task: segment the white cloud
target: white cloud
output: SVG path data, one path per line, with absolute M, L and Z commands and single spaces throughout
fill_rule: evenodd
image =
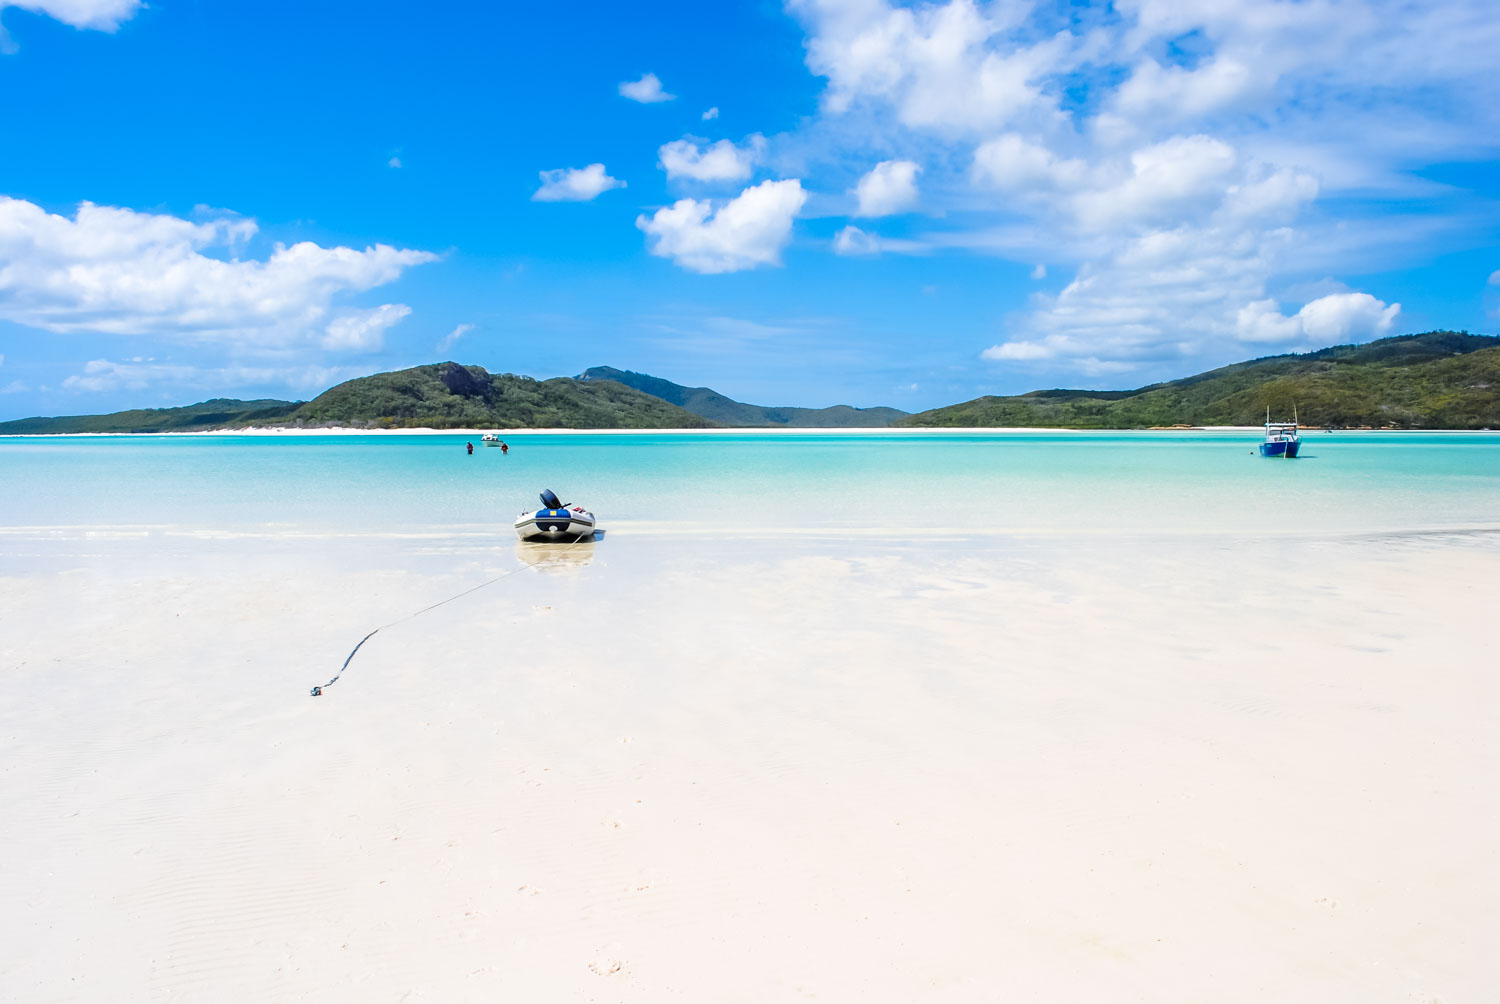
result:
M 838 232 L 833 243 L 835 253 L 844 256 L 877 254 L 880 250 L 878 237 L 852 225 L 848 225 Z
M 1328 295 L 1306 304 L 1298 313 L 1305 333 L 1313 342 L 1330 343 L 1383 337 L 1389 333 L 1401 308 L 1399 303 L 1388 305 L 1366 293 L 1343 293 Z
M 1041 280 L 1046 278 L 1047 274 L 1046 264 L 1038 263 L 1034 267 L 1030 273 L 1030 278 L 1034 280 Z
M 618 91 L 622 96 L 640 103 L 654 103 L 675 100 L 675 95 L 664 92 L 659 78 L 653 73 L 647 72 L 639 80 L 619 83 Z
M 1493 285 L 1500 285 L 1500 270 L 1497 270 L 1489 276 L 1488 284 Z
M 747 180 L 751 175 L 755 164 L 765 147 L 764 137 L 754 133 L 741 148 L 727 139 L 700 148 L 700 141 L 692 136 L 668 143 L 659 148 L 659 164 L 666 172 L 669 179 L 675 180 L 684 178 L 702 182 Z
M 982 358 L 990 360 L 1037 360 L 1054 358 L 1066 345 L 1066 339 L 1060 336 L 1051 336 L 1048 340 L 1036 341 L 1014 341 L 990 347 L 981 353 Z
M 1152 59 L 1144 59 L 1114 94 L 1108 110 L 1095 119 L 1095 129 L 1106 139 L 1126 136 L 1138 130 L 1140 123 L 1180 122 L 1198 119 L 1265 93 L 1275 80 L 1274 58 L 1257 54 L 1244 62 L 1232 55 L 1223 55 L 1192 69 L 1176 66 L 1164 66 Z
M 874 255 L 886 252 L 917 254 L 922 254 L 930 250 L 929 246 L 918 241 L 882 237 L 852 225 L 847 225 L 836 234 L 833 243 L 835 253 L 842 256 L 851 256 Z
M 403 164 L 401 160 L 398 156 L 392 156 L 388 161 L 388 165 L 390 168 L 399 169 L 403 167 Z
M 1237 152 L 1228 144 L 1210 136 L 1177 137 L 1130 153 L 1130 173 L 1115 184 L 1078 194 L 1074 210 L 1083 223 L 1101 229 L 1124 223 L 1167 223 L 1193 215 L 1195 210 L 1217 206 L 1232 183 L 1238 164 Z
M 61 382 L 64 389 L 89 393 L 120 390 L 142 390 L 155 386 L 166 385 L 218 394 L 241 388 L 285 388 L 297 393 L 316 393 L 345 380 L 369 374 L 369 368 L 345 366 L 302 366 L 280 367 L 249 366 L 201 367 L 186 364 L 164 363 L 136 358 L 120 362 L 103 359 L 92 360 L 85 364 L 82 372 L 68 376 Z
M 4 0 L 0 5 L 0 14 L 8 6 L 43 14 L 76 28 L 89 29 L 112 32 L 144 5 L 142 0 Z
M 1265 298 L 1266 286 L 1296 233 L 1285 225 L 1316 193 L 1317 183 L 1307 175 L 1250 161 L 1224 142 L 1206 136 L 1176 137 L 1117 158 L 1101 157 L 1072 190 L 1034 190 L 1033 212 L 1053 241 L 1051 249 L 1085 256 L 1073 280 L 1056 295 L 1039 295 L 1010 322 L 1016 337 L 983 353 L 984 358 L 1077 365 L 1092 373 L 1112 372 L 1149 362 L 1190 357 L 1215 346 L 1225 352 L 1248 332 L 1272 339 L 1277 321 L 1247 307 Z
M 1416 169 L 1435 162 L 1493 159 L 1500 147 L 1500 82 L 1484 54 L 1500 47 L 1500 25 L 1490 0 L 1447 0 L 1427 7 L 1396 0 L 1330 0 L 1326 2 L 1125 0 L 1108 9 L 1076 4 L 1063 17 L 1050 5 L 947 0 L 916 4 L 877 0 L 788 0 L 789 9 L 807 29 L 807 66 L 827 78 L 820 117 L 801 132 L 796 162 L 841 164 L 860 154 L 921 153 L 924 208 L 939 222 L 919 242 L 926 247 L 965 248 L 1074 270 L 1073 281 L 1055 295 L 1038 294 L 1006 320 L 1011 337 L 986 355 L 1102 372 L 1164 360 L 1233 356 L 1245 337 L 1302 340 L 1357 337 L 1388 328 L 1396 314 L 1379 300 L 1313 302 L 1289 319 L 1265 304 L 1270 288 L 1307 275 L 1376 271 L 1372 254 L 1389 263 L 1452 247 L 1444 233 L 1475 241 L 1472 212 L 1459 217 Z M 855 229 L 834 238 L 837 253 L 885 251 L 880 237 Z M 1399 227 L 1381 226 L 1395 201 L 1404 205 Z M 1308 211 L 1322 193 L 1336 196 Z
M 1041 80 L 1064 56 L 1071 43 L 1065 35 L 1045 35 L 1032 43 L 1011 38 L 1025 9 L 1019 5 L 988 5 L 982 9 L 970 0 L 898 8 L 882 0 L 789 0 L 788 7 L 812 29 L 807 45 L 809 68 L 830 80 L 823 104 L 832 113 L 843 113 L 863 104 L 890 105 L 902 125 L 954 133 L 1002 127 L 1011 122 L 1046 118 L 1057 102 L 1040 88 Z
M 375 245 L 361 251 L 346 247 L 325 248 L 311 242 L 275 246 L 266 260 L 236 257 L 258 230 L 253 221 L 222 214 L 199 223 L 167 215 L 82 203 L 73 218 L 48 213 L 28 201 L 0 196 L 0 318 L 55 332 L 87 331 L 114 334 L 163 334 L 199 339 L 228 339 L 263 348 L 325 334 L 337 297 L 393 282 L 410 266 L 438 260 L 432 253 Z M 210 257 L 206 250 L 221 250 L 225 257 Z
M 916 163 L 906 160 L 887 160 L 880 163 L 860 179 L 854 190 L 858 203 L 857 215 L 865 217 L 879 217 L 901 212 L 916 204 L 918 195 L 915 179 L 921 169 Z
M 626 187 L 626 182 L 608 176 L 603 163 L 594 163 L 580 169 L 565 168 L 539 171 L 542 186 L 532 195 L 532 201 L 589 201 L 605 191 Z
M 807 198 L 798 179 L 765 182 L 747 189 L 715 211 L 709 200 L 683 199 L 648 216 L 639 215 L 635 224 L 648 235 L 651 254 L 672 258 L 678 265 L 702 273 L 723 273 L 780 263 L 780 252 L 790 239 L 792 224 Z
M 0 354 L 0 367 L 3 367 L 4 363 L 5 356 L 2 354 Z
M 1241 340 L 1249 342 L 1272 343 L 1288 342 L 1301 338 L 1303 333 L 1300 317 L 1283 317 L 1275 300 L 1268 298 L 1250 302 L 1237 311 L 1237 334 Z
M 93 392 L 120 389 L 142 389 L 158 380 L 179 380 L 192 375 L 196 372 L 194 367 L 130 363 L 115 363 L 101 358 L 87 362 L 82 373 L 70 375 L 62 381 L 65 389 Z
M 325 348 L 342 351 L 373 351 L 384 346 L 384 332 L 411 314 L 411 309 L 403 304 L 386 304 L 370 309 L 346 312 L 332 320 L 325 329 L 322 344 Z
M 1238 316 L 1238 335 L 1246 342 L 1282 343 L 1305 339 L 1312 343 L 1323 345 L 1375 339 L 1389 334 L 1400 311 L 1400 304 L 1387 304 L 1366 293 L 1338 293 L 1324 296 L 1306 304 L 1294 316 L 1283 316 L 1274 300 L 1266 299 L 1252 302 L 1240 310 Z
M 720 112 L 718 107 L 714 106 L 703 112 L 701 117 L 703 121 L 708 121 L 716 119 L 719 117 Z
M 17 379 L 11 381 L 3 387 L 0 387 L 0 394 L 8 394 L 23 393 L 29 391 L 30 387 L 21 380 Z
M 463 323 L 458 325 L 438 342 L 437 351 L 446 351 L 459 341 L 462 337 L 475 328 L 475 324 Z
M 1087 166 L 1079 159 L 1060 159 L 1044 146 L 1030 141 L 1015 133 L 1006 133 L 982 144 L 974 151 L 972 173 L 976 182 L 1013 192 L 1021 192 L 1038 188 L 1073 188 L 1083 181 Z

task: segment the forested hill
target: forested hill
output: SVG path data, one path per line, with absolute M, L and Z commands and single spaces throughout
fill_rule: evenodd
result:
M 1387 338 L 1361 345 L 1342 345 L 1304 354 L 1281 355 L 1235 364 L 1194 376 L 1127 391 L 1048 390 L 1007 397 L 988 396 L 910 416 L 898 426 L 981 427 L 1144 428 L 1177 425 L 1255 425 L 1263 423 L 1268 406 L 1274 419 L 1290 418 L 1294 408 L 1303 424 L 1319 426 L 1467 429 L 1500 428 L 1500 337 L 1438 331 Z
M 445 362 L 359 378 L 337 385 L 309 402 L 215 400 L 180 408 L 129 411 L 106 415 L 24 419 L 0 424 L 0 434 L 133 433 L 286 426 L 299 427 L 339 426 L 371 428 L 703 428 L 715 423 L 620 383 L 559 378 L 541 381 L 512 374 L 490 374 L 481 367 Z
M 859 408 L 843 405 L 821 408 L 773 407 L 748 404 L 731 399 L 707 387 L 686 387 L 658 377 L 607 367 L 592 367 L 578 376 L 581 381 L 612 380 L 634 388 L 725 426 L 742 427 L 778 426 L 816 428 L 851 427 L 885 427 L 905 416 L 906 412 L 886 407 Z
M 542 380 L 511 374 L 490 374 L 481 367 L 445 362 L 356 379 L 336 386 L 301 407 L 289 417 L 307 424 L 373 425 L 378 427 L 495 428 L 704 428 L 714 423 L 648 394 L 612 381 L 584 381 L 568 378 Z
M 1296 413 L 1305 425 L 1456 429 L 1500 428 L 1500 338 L 1451 332 L 1431 332 L 1240 363 L 1186 378 L 1126 391 L 1045 390 L 1012 397 L 987 397 L 910 416 L 889 408 L 769 408 L 737 402 L 704 388 L 688 388 L 641 374 L 598 367 L 576 378 L 537 379 L 446 362 L 349 380 L 306 402 L 216 399 L 181 408 L 135 410 L 105 415 L 23 419 L 0 424 L 0 434 L 196 431 L 268 426 L 386 428 L 702 428 L 718 426 L 787 426 L 813 428 L 871 426 L 1141 428 L 1181 425 L 1257 425 L 1268 409 L 1277 420 Z
M 268 399 L 248 401 L 218 398 L 183 407 L 159 409 L 139 409 L 102 415 L 93 415 L 29 418 L 0 423 L 0 434 L 136 433 L 195 431 L 218 428 L 276 424 L 285 420 L 300 407 L 300 403 Z

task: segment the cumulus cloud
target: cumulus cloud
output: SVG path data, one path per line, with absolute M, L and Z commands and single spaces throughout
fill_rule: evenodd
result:
M 539 171 L 542 186 L 532 195 L 532 201 L 589 201 L 605 191 L 626 187 L 626 182 L 608 176 L 603 163 L 593 163 L 581 169 L 568 168 Z
M 858 204 L 857 215 L 864 217 L 878 217 L 901 212 L 917 204 L 918 194 L 915 179 L 922 169 L 915 163 L 908 160 L 887 160 L 880 163 L 860 179 L 854 190 Z
M 701 273 L 732 272 L 764 265 L 779 265 L 781 252 L 790 238 L 792 225 L 807 197 L 798 179 L 767 181 L 742 191 L 738 196 L 715 210 L 709 200 L 683 199 L 648 216 L 640 215 L 635 224 L 647 234 L 651 254 L 672 259 L 680 266 Z
M 714 106 L 703 112 L 701 117 L 703 121 L 708 121 L 716 119 L 719 117 L 720 112 L 718 107 Z
M 375 308 L 347 312 L 337 317 L 328 324 L 321 340 L 323 346 L 331 350 L 368 352 L 381 348 L 384 343 L 384 332 L 411 314 L 411 308 L 402 304 L 385 304 Z
M 1003 5 L 980 7 L 970 0 L 901 8 L 881 0 L 853 3 L 846 0 L 790 0 L 788 8 L 811 27 L 807 61 L 810 68 L 830 81 L 823 103 L 830 112 L 841 113 L 862 105 L 889 105 L 903 125 L 953 133 L 998 128 L 1013 122 L 1044 117 L 1057 102 L 1041 88 L 1042 77 L 1060 61 L 1071 44 L 1065 35 L 1047 35 L 1033 42 L 1011 41 L 1018 7 Z
M 198 223 L 172 216 L 82 203 L 72 218 L 49 213 L 27 201 L 0 196 L 0 318 L 55 332 L 96 332 L 114 334 L 161 334 L 200 339 L 227 339 L 264 347 L 308 337 L 326 338 L 340 296 L 390 283 L 411 266 L 438 260 L 435 254 L 378 244 L 361 250 L 302 242 L 288 246 L 277 243 L 265 260 L 237 257 L 258 230 L 253 221 L 220 213 Z
M 1316 302 L 1288 318 L 1267 304 L 1269 287 L 1311 267 L 1337 275 L 1353 249 L 1373 255 L 1374 219 L 1389 216 L 1391 202 L 1432 190 L 1410 174 L 1415 165 L 1473 156 L 1475 135 L 1500 135 L 1500 82 L 1481 53 L 1500 46 L 1500 24 L 1487 0 L 1452 0 L 1421 10 L 1394 0 L 1293 4 L 1263 0 L 1199 3 L 1128 0 L 1109 9 L 1073 6 L 1065 19 L 1046 5 L 946 0 L 914 5 L 885 0 L 789 0 L 788 8 L 807 29 L 807 66 L 827 79 L 820 115 L 802 143 L 825 142 L 830 163 L 860 151 L 921 151 L 925 202 L 939 221 L 922 244 L 980 250 L 1029 264 L 1045 253 L 1051 268 L 1072 268 L 1072 280 L 1057 294 L 1037 294 L 1006 319 L 1010 338 L 983 353 L 989 358 L 1103 371 L 1199 356 L 1231 357 L 1247 338 L 1306 342 L 1386 331 L 1397 314 L 1380 300 Z M 834 239 L 836 253 L 870 253 L 884 242 L 856 227 Z M 1384 255 L 1406 254 L 1413 227 L 1386 228 Z M 1419 219 L 1427 207 L 1409 202 L 1407 220 Z M 1338 195 L 1311 214 L 1307 207 L 1326 194 Z M 1433 216 L 1428 241 L 1445 225 Z
M 1102 230 L 1118 223 L 1166 223 L 1192 216 L 1195 210 L 1216 206 L 1225 196 L 1240 160 L 1233 146 L 1212 137 L 1197 135 L 1174 138 L 1130 153 L 1128 174 L 1116 183 L 1079 193 L 1074 209 L 1083 224 Z
M 1022 192 L 1033 189 L 1072 189 L 1085 178 L 1086 166 L 1082 160 L 1060 158 L 1044 146 L 1015 133 L 1005 133 L 980 145 L 973 154 L 972 175 L 978 183 L 1013 192 Z
M 1322 345 L 1379 338 L 1389 334 L 1400 311 L 1400 304 L 1387 304 L 1366 293 L 1340 293 L 1325 296 L 1307 303 L 1293 316 L 1284 316 L 1273 299 L 1257 300 L 1240 309 L 1237 320 L 1239 338 L 1249 342 L 1288 342 L 1303 339 Z
M 749 137 L 744 146 L 737 146 L 729 140 L 722 140 L 712 144 L 690 137 L 670 142 L 659 148 L 659 164 L 672 180 L 687 179 L 703 182 L 747 180 L 751 175 L 755 164 L 765 147 L 764 137 L 756 134 Z
M 619 83 L 618 90 L 621 96 L 640 103 L 654 103 L 674 100 L 676 96 L 665 92 L 659 79 L 655 74 L 647 72 L 639 80 Z

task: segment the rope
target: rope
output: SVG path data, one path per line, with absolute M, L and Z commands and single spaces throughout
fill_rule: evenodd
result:
M 522 565 L 438 602 L 376 628 L 363 637 L 350 653 L 337 673 L 326 684 L 311 687 L 310 695 L 316 697 L 322 695 L 323 691 L 339 680 L 360 648 L 372 637 L 382 630 L 393 627 L 479 590 L 517 573 L 538 566 L 532 565 Z M 591 533 L 564 546 L 565 549 L 576 546 L 581 543 L 594 541 L 594 534 Z

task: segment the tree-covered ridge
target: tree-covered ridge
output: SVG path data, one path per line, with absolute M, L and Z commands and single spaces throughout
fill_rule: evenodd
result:
M 25 418 L 0 424 L 0 434 L 133 433 L 150 433 L 174 431 L 198 431 L 216 428 L 277 424 L 285 420 L 300 407 L 300 403 L 268 399 L 248 401 L 218 398 L 187 406 L 161 409 L 140 409 L 102 415 Z
M 340 426 L 362 428 L 705 428 L 715 424 L 650 395 L 614 382 L 559 378 L 541 381 L 513 374 L 490 374 L 481 367 L 445 362 L 349 380 L 330 389 L 309 402 L 213 400 L 181 408 L 129 411 L 106 415 L 24 419 L 0 424 L 0 434 L 135 433 L 288 426 L 293 427 Z
M 1177 425 L 1254 425 L 1263 421 L 1268 406 L 1275 419 L 1296 415 L 1308 425 L 1457 429 L 1500 428 L 1500 338 L 1452 332 L 1433 332 L 1242 362 L 1186 378 L 1123 391 L 1044 390 L 1011 397 L 987 397 L 906 417 L 894 409 L 772 409 L 736 402 L 705 388 L 688 388 L 641 374 L 596 367 L 577 378 L 542 380 L 447 362 L 349 380 L 306 402 L 216 399 L 181 408 L 135 410 L 106 415 L 36 418 L 0 423 L 0 434 L 196 431 L 266 426 L 389 428 L 703 428 L 717 425 L 823 427 L 889 425 L 951 427 L 1141 428 Z M 615 373 L 641 385 L 640 389 L 606 377 Z M 712 420 L 694 409 L 724 416 Z
M 369 425 L 383 428 L 419 427 L 442 428 L 705 428 L 715 424 L 660 399 L 615 382 L 556 378 L 542 381 L 514 374 L 491 374 L 481 367 L 445 362 L 350 380 L 334 387 L 299 408 L 289 419 L 307 424 Z
M 1500 427 L 1500 338 L 1442 331 L 1383 339 L 1362 345 L 1342 345 L 1307 353 L 1266 357 L 1130 391 L 1049 390 L 1008 397 L 988 396 L 910 416 L 898 425 L 942 427 L 1016 427 L 1139 428 L 1176 425 L 1251 425 L 1263 423 L 1268 406 L 1274 419 L 1290 417 L 1294 408 L 1304 424 L 1324 426 L 1475 429 Z
M 613 380 L 659 398 L 722 425 L 737 427 L 762 427 L 777 426 L 815 428 L 858 427 L 885 427 L 908 414 L 897 409 L 884 407 L 859 408 L 843 405 L 820 408 L 776 407 L 761 406 L 737 401 L 706 387 L 688 387 L 650 375 L 607 367 L 593 367 L 583 372 L 578 379 L 582 381 Z

